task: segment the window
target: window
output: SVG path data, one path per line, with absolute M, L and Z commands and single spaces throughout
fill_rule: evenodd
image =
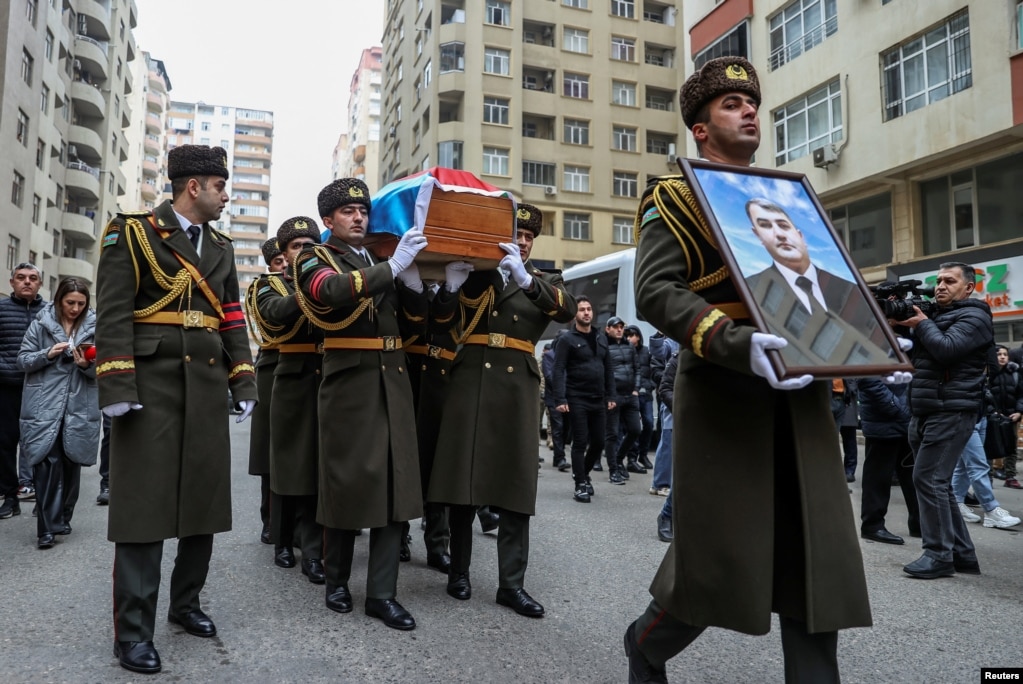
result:
M 552 186 L 556 185 L 556 165 L 552 163 L 532 161 L 523 161 L 522 180 L 522 184 L 527 185 Z
M 38 195 L 33 195 L 32 210 L 32 224 L 38 225 L 40 220 L 41 212 L 41 197 Z
M 860 268 L 885 265 L 891 262 L 893 251 L 891 193 L 884 193 L 829 210 L 829 215 L 836 230 L 842 237 L 856 266 Z
M 32 26 L 36 26 L 37 8 L 37 0 L 26 0 L 26 19 Z
M 506 75 L 510 75 L 510 54 L 508 50 L 496 48 L 485 48 L 485 55 L 484 72 L 493 74 Z
M 635 18 L 635 4 L 634 0 L 611 0 L 611 15 L 628 18 Z
M 588 0 L 562 0 L 562 5 L 569 7 L 581 9 L 588 9 L 589 7 Z
M 646 93 L 645 104 L 646 108 L 665 111 L 674 111 L 675 92 L 671 91 L 657 89 L 647 86 Z
M 568 144 L 581 145 L 589 145 L 589 122 L 584 120 L 570 119 L 566 118 L 564 121 L 564 142 Z
M 637 103 L 636 98 L 636 85 L 632 83 L 628 83 L 619 81 L 612 81 L 612 102 L 617 105 L 630 106 L 635 107 Z
M 13 178 L 11 200 L 13 204 L 20 208 L 23 203 L 24 188 L 25 184 L 25 177 L 16 171 L 13 171 Z
M 509 153 L 507 149 L 483 146 L 483 164 L 482 171 L 484 174 L 505 176 L 509 175 Z
M 617 171 L 613 171 L 613 182 L 612 193 L 614 196 L 634 198 L 638 196 L 638 178 L 637 173 Z
M 44 164 L 46 156 L 47 145 L 45 141 L 41 139 L 37 140 L 36 159 L 36 165 L 39 170 L 44 170 Z
M 206 121 L 202 121 L 200 126 L 200 130 L 204 132 L 206 132 L 211 130 L 211 126 L 210 122 Z
M 970 51 L 969 16 L 967 10 L 954 14 L 941 25 L 882 54 L 884 119 L 888 121 L 945 98 L 972 86 L 972 65 Z
M 509 125 L 509 100 L 501 98 L 484 97 L 483 119 L 485 123 Z
M 28 51 L 23 49 L 23 53 L 21 65 L 21 77 L 24 82 L 29 85 L 32 85 L 32 79 L 34 64 L 34 60 Z
M 665 67 L 672 67 L 674 64 L 674 50 L 671 48 L 654 45 L 648 42 L 645 45 L 644 61 L 646 64 Z
M 432 80 L 432 60 L 428 60 L 424 66 L 423 75 L 423 87 L 428 88 Z
M 116 68 L 116 73 L 117 77 L 121 77 L 122 75 L 122 71 L 123 63 L 120 57 L 117 59 Z
M 486 23 L 504 26 L 511 26 L 510 8 L 511 3 L 505 0 L 487 0 L 486 5 Z
M 841 91 L 838 79 L 814 91 L 805 97 L 775 111 L 773 115 L 776 145 L 776 156 L 775 163 L 779 166 L 809 154 L 815 149 L 825 144 L 840 141 L 843 133 Z
M 47 85 L 43 84 L 41 87 L 40 102 L 40 108 L 43 113 L 48 113 L 49 111 L 50 90 Z
M 624 126 L 613 126 L 612 148 L 616 150 L 627 151 L 633 152 L 637 151 L 637 140 L 638 138 L 637 129 Z
M 1023 0 L 1018 0 L 1015 10 L 1016 22 L 1016 30 L 1017 34 L 1016 39 L 1016 49 L 1023 49 Z
M 726 56 L 741 56 L 749 59 L 750 51 L 747 22 L 743 21 L 726 34 L 697 54 L 694 58 L 695 69 L 699 69 L 708 61 L 715 58 Z
M 567 28 L 567 26 L 564 30 L 563 46 L 564 50 L 578 53 L 589 54 L 589 48 L 588 44 L 589 32 L 583 29 Z
M 590 240 L 590 214 L 566 212 L 563 217 L 563 235 L 565 239 L 574 240 Z
M 563 78 L 564 96 L 581 99 L 589 99 L 588 87 L 589 79 L 588 75 L 565 73 Z
M 20 259 L 20 239 L 10 234 L 7 249 L 7 259 L 6 270 L 9 272 L 13 272 Z
M 635 39 L 613 36 L 611 37 L 611 59 L 616 60 L 633 62 L 636 60 L 635 51 Z
M 770 19 L 770 45 L 769 66 L 770 70 L 776 69 L 815 46 L 837 31 L 837 0 L 795 0 Z
M 574 192 L 582 192 L 586 193 L 590 192 L 590 172 L 588 167 L 585 167 L 565 164 L 563 172 L 563 187 L 565 191 Z
M 646 139 L 646 152 L 657 154 L 672 154 L 674 150 L 674 137 L 647 132 Z
M 53 62 L 54 35 L 48 28 L 45 35 L 44 52 L 45 59 L 49 62 Z
M 440 72 L 443 73 L 454 71 L 464 71 L 464 43 L 460 42 L 455 42 L 440 45 Z
M 614 216 L 612 222 L 612 244 L 618 244 L 629 245 L 633 244 L 633 229 L 634 221 L 632 217 Z
M 27 147 L 27 141 L 29 134 L 29 116 L 19 109 L 16 127 L 16 138 L 23 146 Z

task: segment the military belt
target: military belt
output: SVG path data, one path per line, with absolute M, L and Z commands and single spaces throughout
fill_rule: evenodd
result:
M 396 336 L 386 336 L 375 338 L 353 338 L 333 337 L 325 339 L 322 344 L 323 349 L 328 350 L 372 350 L 395 351 L 402 349 L 402 342 L 400 337 Z
M 433 345 L 412 345 L 405 347 L 407 353 L 425 356 L 432 358 L 439 358 L 451 361 L 456 357 L 456 353 L 439 346 Z
M 281 353 L 287 354 L 310 353 L 315 353 L 319 354 L 323 353 L 323 347 L 322 343 L 317 344 L 311 343 L 295 343 L 293 344 L 280 344 L 275 348 Z
M 200 311 L 190 310 L 176 312 L 157 312 L 141 318 L 135 319 L 134 323 L 171 325 L 175 325 L 187 328 L 205 328 L 220 329 L 220 319 L 207 315 Z
M 469 335 L 463 342 L 470 345 L 481 345 L 493 348 L 508 348 L 533 354 L 535 350 L 535 345 L 527 340 L 523 340 L 509 337 L 501 333 L 490 333 L 488 334 L 479 334 Z

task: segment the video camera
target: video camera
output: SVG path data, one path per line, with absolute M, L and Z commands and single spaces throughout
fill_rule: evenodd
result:
M 934 298 L 935 287 L 922 287 L 922 281 L 914 279 L 902 281 L 887 281 L 869 287 L 886 318 L 898 321 L 903 321 L 915 315 L 914 306 L 918 307 L 928 317 L 932 316 L 937 307 L 934 302 L 923 299 L 924 296 Z

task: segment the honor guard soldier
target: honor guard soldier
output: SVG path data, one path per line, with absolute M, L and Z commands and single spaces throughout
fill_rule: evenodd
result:
M 275 370 L 278 359 L 277 345 L 264 336 L 257 324 L 256 293 L 268 283 L 268 275 L 262 275 L 250 284 L 245 297 L 245 310 L 251 333 L 259 348 L 255 362 L 258 403 L 252 414 L 249 445 L 249 474 L 260 477 L 260 513 L 262 525 L 260 539 L 262 543 L 270 544 L 270 463 L 269 459 L 270 443 L 270 402 Z M 278 245 L 275 236 L 264 242 L 260 250 L 271 274 L 284 272 L 287 262 Z
M 756 332 L 684 176 L 653 178 L 637 212 L 636 298 L 638 311 L 654 327 L 680 342 L 673 411 L 675 422 L 686 427 L 673 434 L 673 540 L 649 589 L 654 601 L 624 634 L 630 682 L 666 682 L 665 663 L 712 625 L 748 634 L 765 634 L 771 629 L 772 613 L 779 613 L 787 682 L 838 682 L 837 630 L 872 624 L 861 557 L 830 408 L 830 382 L 814 382 L 811 376 L 779 380 L 764 351 L 784 347 L 785 339 Z M 703 159 L 746 167 L 759 145 L 760 84 L 752 64 L 740 57 L 723 57 L 709 61 L 681 86 L 680 110 Z M 743 417 L 742 429 L 735 429 L 735 397 L 756 409 Z M 733 483 L 727 494 L 711 484 L 724 480 Z M 719 511 L 712 525 L 705 524 L 708 509 Z M 740 481 L 730 476 L 737 468 L 746 474 Z M 739 191 L 736 203 L 749 199 Z
M 566 292 L 561 274 L 544 273 L 528 262 L 534 239 L 543 229 L 542 213 L 535 207 L 522 203 L 517 210 L 517 242 L 500 245 L 507 254 L 497 269 L 470 273 L 460 292 L 461 315 L 456 317 L 455 332 L 462 346 L 451 370 L 427 501 L 449 505 L 451 567 L 446 591 L 453 597 L 464 601 L 472 596 L 469 575 L 472 539 L 472 522 L 477 505 L 489 505 L 499 513 L 498 534 L 499 587 L 496 602 L 528 617 L 542 617 L 545 609 L 524 590 L 523 581 L 528 559 L 529 519 L 535 512 L 537 473 L 540 376 L 534 356 L 535 345 L 552 319 L 562 323 L 572 320 L 576 309 L 575 299 Z
M 294 259 L 304 248 L 319 244 L 320 238 L 317 222 L 310 217 L 298 216 L 287 220 L 279 227 L 276 239 L 289 265 L 287 273 L 271 277 L 257 295 L 257 309 L 264 325 L 272 328 L 280 355 L 273 384 L 270 419 L 271 523 L 271 536 L 275 547 L 274 564 L 288 569 L 295 566 L 293 540 L 297 538 L 302 553 L 301 570 L 315 585 L 325 582 L 322 560 L 322 528 L 316 520 L 318 468 L 319 459 L 317 394 L 320 387 L 323 331 L 309 322 L 299 305 L 291 268 Z
M 416 620 L 395 600 L 403 522 L 422 516 L 422 501 L 415 431 L 415 412 L 401 339 L 424 333 L 429 304 L 413 258 L 427 244 L 421 230 L 410 229 L 400 240 L 390 260 L 376 260 L 364 246 L 372 201 L 367 186 L 360 179 L 346 178 L 334 181 L 318 194 L 318 208 L 324 224 L 332 233 L 324 245 L 304 248 L 293 263 L 301 307 L 309 320 L 324 330 L 323 374 L 318 397 L 320 458 L 317 520 L 323 525 L 327 608 L 345 614 L 353 608 L 349 586 L 356 530 L 371 528 L 365 611 L 394 629 L 413 630 Z
M 171 581 L 168 620 L 196 636 L 214 637 L 216 625 L 201 609 L 199 595 L 206 581 L 215 533 L 231 530 L 230 448 L 227 397 L 229 389 L 241 413 L 237 422 L 247 419 L 255 405 L 257 395 L 231 240 L 211 228 L 208 222 L 219 218 L 228 198 L 225 188 L 229 173 L 224 149 L 182 144 L 169 152 L 167 168 L 174 200 L 161 203 L 152 213 L 120 214 L 104 230 L 98 272 L 97 374 L 100 406 L 112 419 L 108 537 L 115 545 L 113 580 L 114 651 L 124 668 L 141 673 L 159 672 L 162 664 L 152 642 L 164 539 L 179 538 Z

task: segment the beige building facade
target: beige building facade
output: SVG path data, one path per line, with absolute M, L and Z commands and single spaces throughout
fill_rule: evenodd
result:
M 332 178 L 355 177 L 364 180 L 373 194 L 379 187 L 379 166 L 381 131 L 382 48 L 378 46 L 363 50 L 358 66 L 352 77 L 347 112 L 347 133 L 342 134 L 335 149 L 332 164 Z
M 130 127 L 125 130 L 128 144 L 128 159 L 121 165 L 126 177 L 126 191 L 119 204 L 125 211 L 152 210 L 165 197 L 166 173 L 166 120 L 170 102 L 169 93 L 172 87 L 163 62 L 142 51 L 139 59 L 132 64 L 133 91 L 129 100 L 134 115 Z

